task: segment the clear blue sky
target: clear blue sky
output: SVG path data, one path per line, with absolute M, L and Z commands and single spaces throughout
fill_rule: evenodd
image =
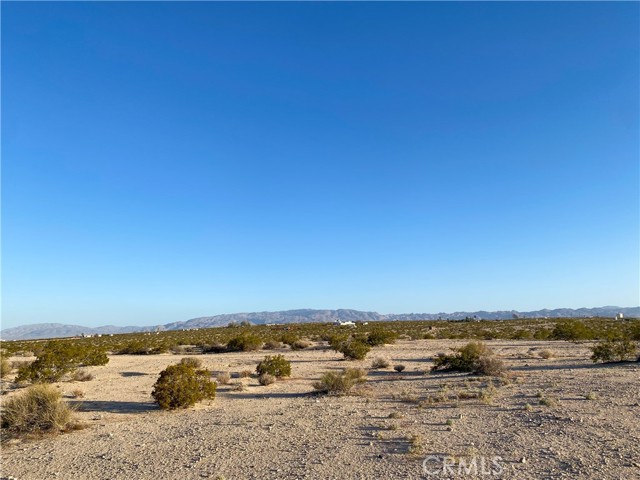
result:
M 154 324 L 222 313 L 300 308 L 349 308 L 399 313 L 640 304 L 639 295 L 639 3 L 12 3 L 2 2 L 2 327 L 45 322 L 92 324 Z

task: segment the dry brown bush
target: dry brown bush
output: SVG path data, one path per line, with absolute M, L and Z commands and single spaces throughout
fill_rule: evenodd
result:
M 44 384 L 37 384 L 29 387 L 23 392 L 7 400 L 3 405 L 2 427 L 15 434 L 41 433 L 46 432 L 56 433 L 70 429 L 72 425 L 72 410 L 66 403 L 61 400 L 61 393 L 52 386 Z
M 272 384 L 276 382 L 276 377 L 273 375 L 266 373 L 264 373 L 260 375 L 258 380 L 261 385 L 266 386 Z

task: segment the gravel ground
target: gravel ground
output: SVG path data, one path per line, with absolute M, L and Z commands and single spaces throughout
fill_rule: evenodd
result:
M 160 370 L 181 358 L 173 355 L 139 356 L 111 356 L 107 366 L 89 368 L 94 380 L 55 384 L 78 410 L 76 415 L 89 426 L 85 430 L 33 440 L 10 440 L 2 445 L 1 477 L 23 480 L 66 479 L 317 479 L 445 478 L 590 479 L 640 479 L 640 364 L 593 365 L 589 359 L 589 344 L 529 341 L 493 341 L 487 342 L 510 369 L 509 379 L 488 386 L 487 380 L 461 374 L 429 374 L 431 356 L 467 342 L 459 341 L 421 340 L 374 348 L 364 362 L 348 362 L 321 345 L 300 351 L 234 353 L 198 356 L 208 369 L 236 374 L 251 369 L 267 354 L 282 353 L 292 361 L 292 377 L 264 388 L 253 378 L 232 379 L 243 384 L 241 392 L 230 385 L 220 385 L 216 399 L 179 412 L 162 412 L 151 402 L 150 392 Z M 368 367 L 368 381 L 349 397 L 316 396 L 311 385 L 323 372 L 354 366 Z M 380 356 L 407 367 L 400 375 L 391 368 L 370 370 L 371 359 Z M 82 401 L 69 398 L 72 390 L 82 388 L 86 395 Z M 554 358 L 540 359 L 541 350 L 552 350 Z M 465 398 L 476 392 L 483 392 L 483 398 Z M 21 392 L 9 390 L 2 400 Z M 440 457 L 449 457 L 445 466 Z

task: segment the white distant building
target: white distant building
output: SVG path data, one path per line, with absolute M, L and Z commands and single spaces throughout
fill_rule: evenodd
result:
M 617 314 L 616 315 L 616 319 L 623 320 L 624 318 L 624 317 L 623 313 L 619 313 Z
M 344 322 L 340 320 L 336 320 L 334 323 L 335 326 L 347 326 L 354 327 L 356 326 L 355 322 L 351 321 L 346 321 Z

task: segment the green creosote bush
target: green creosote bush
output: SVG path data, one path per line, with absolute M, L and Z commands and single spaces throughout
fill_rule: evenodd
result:
M 380 327 L 376 327 L 369 333 L 366 339 L 366 343 L 373 347 L 388 344 L 394 344 L 398 337 L 398 334 L 394 332 L 386 330 Z
M 332 372 L 328 372 L 322 375 L 319 381 L 318 381 L 313 384 L 313 388 L 318 392 L 336 395 L 345 395 L 349 393 L 354 386 L 365 381 L 366 373 L 363 369 L 347 368 L 340 373 Z
M 232 338 L 227 344 L 227 351 L 233 352 L 236 351 L 244 351 L 242 352 L 259 350 L 262 346 L 262 340 L 258 336 L 250 334 L 245 334 Z
M 371 346 L 367 343 L 359 339 L 352 339 L 341 337 L 334 337 L 330 342 L 331 347 L 336 351 L 343 354 L 346 359 L 351 360 L 360 360 L 364 359 L 371 349 Z
M 60 341 L 52 341 L 39 353 L 35 361 L 21 367 L 16 378 L 16 382 L 49 383 L 58 381 L 65 375 L 72 373 L 78 368 L 84 366 L 97 366 L 107 364 L 109 360 L 104 350 L 93 346 L 70 342 Z
M 400 373 L 404 371 L 406 367 L 402 364 L 398 364 L 393 367 L 396 372 Z
M 164 353 L 175 347 L 174 345 L 170 345 L 163 343 L 151 343 L 151 341 L 147 341 L 141 339 L 137 340 L 133 340 L 128 342 L 121 348 L 116 351 L 116 354 L 129 355 L 154 355 Z
M 499 376 L 505 373 L 505 368 L 503 362 L 493 356 L 493 352 L 484 343 L 478 342 L 470 342 L 464 347 L 453 349 L 456 353 L 448 355 L 442 353 L 438 354 L 434 360 L 433 372 L 438 370 L 467 372 L 475 373 L 481 375 Z
M 212 344 L 199 344 L 198 347 L 202 349 L 202 353 L 207 354 L 218 354 L 227 352 L 227 346 L 223 344 L 218 343 L 214 343 Z
M 280 338 L 280 340 L 283 344 L 291 346 L 296 342 L 300 339 L 299 338 L 296 334 L 288 332 L 289 333 L 284 333 Z
M 259 363 L 256 368 L 257 375 L 269 374 L 279 378 L 283 377 L 287 377 L 291 375 L 291 363 L 282 355 L 277 355 L 275 356 L 265 356 L 264 360 Z
M 159 377 L 153 387 L 152 396 L 161 408 L 165 410 L 172 410 L 176 409 L 187 408 L 204 399 L 214 399 L 216 392 L 216 384 L 210 380 L 210 373 L 207 369 L 198 370 L 191 366 L 180 362 L 179 364 L 171 365 L 161 372 Z
M 566 320 L 568 321 L 563 321 L 557 324 L 551 333 L 550 337 L 555 340 L 575 341 L 589 339 L 594 337 L 594 333 L 593 330 L 578 320 Z
M 640 321 L 635 321 L 634 323 L 630 324 L 627 328 L 627 334 L 626 336 L 631 340 L 636 341 L 640 341 Z
M 32 385 L 24 391 L 9 399 L 3 404 L 2 421 L 2 427 L 15 434 L 36 433 L 50 432 L 55 433 L 69 429 L 72 424 L 72 410 L 66 403 L 61 400 L 61 393 L 51 385 Z
M 10 374 L 12 369 L 10 362 L 3 356 L 0 360 L 0 378 L 4 378 Z
M 636 355 L 637 347 L 635 343 L 626 339 L 610 339 L 591 347 L 592 353 L 591 359 L 594 363 L 599 362 L 609 363 L 616 362 L 621 362 L 632 359 Z

